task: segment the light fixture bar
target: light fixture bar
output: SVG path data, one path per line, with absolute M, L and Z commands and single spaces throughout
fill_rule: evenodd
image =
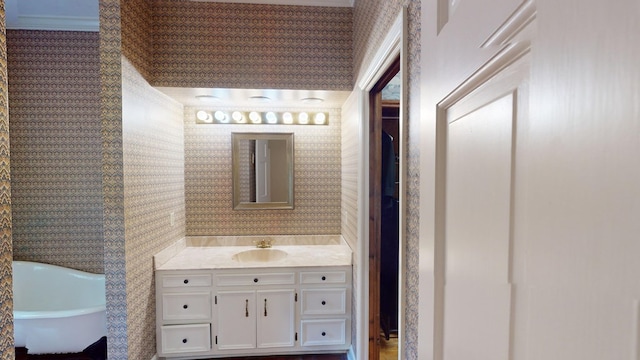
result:
M 325 112 L 309 111 L 287 112 L 283 112 L 265 111 L 263 112 L 257 111 L 219 110 L 197 110 L 195 119 L 197 124 L 243 125 L 329 125 L 329 114 Z

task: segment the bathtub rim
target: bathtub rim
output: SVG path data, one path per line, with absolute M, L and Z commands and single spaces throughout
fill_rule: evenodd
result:
M 46 319 L 67 318 L 92 314 L 104 311 L 106 311 L 106 298 L 105 303 L 96 306 L 59 310 L 41 311 L 43 310 L 19 310 L 13 309 L 13 314 L 14 320 L 27 320 Z M 16 263 L 19 265 L 26 265 L 48 267 L 55 268 L 93 279 L 105 280 L 105 274 L 97 274 L 53 264 L 43 263 L 35 261 L 21 260 L 12 260 L 12 263 Z
M 48 311 L 26 310 L 13 310 L 14 320 L 46 319 L 67 318 L 77 316 L 87 315 L 103 311 L 106 311 L 106 303 L 105 306 L 100 306 L 67 310 Z

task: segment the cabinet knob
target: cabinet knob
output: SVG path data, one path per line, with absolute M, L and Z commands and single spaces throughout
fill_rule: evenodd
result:
M 322 305 L 326 305 L 326 301 L 323 300 L 321 303 Z
M 256 283 L 259 281 L 258 278 L 254 278 L 253 280 L 255 284 Z
M 188 284 L 189 282 L 188 278 L 187 280 L 186 278 L 183 282 L 185 283 L 183 284 Z
M 322 276 L 321 280 L 322 278 L 322 281 L 325 281 L 326 280 L 326 276 Z
M 186 305 L 185 303 L 183 306 L 183 309 L 187 309 L 188 307 L 187 303 Z
M 182 343 L 186 344 L 188 341 L 185 337 L 182 341 Z
M 326 336 L 326 332 L 322 332 L 321 334 L 322 336 Z

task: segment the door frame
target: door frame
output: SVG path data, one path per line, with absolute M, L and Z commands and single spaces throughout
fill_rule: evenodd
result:
M 382 211 L 381 207 L 382 189 L 382 137 L 383 131 L 382 121 L 383 109 L 382 92 L 384 88 L 395 75 L 400 73 L 400 59 L 398 55 L 370 91 L 368 96 L 369 100 L 369 207 L 368 211 L 369 227 L 369 326 L 369 360 L 378 360 L 381 328 L 380 308 L 381 293 L 380 288 L 381 284 L 382 242 Z M 404 145 L 403 137 L 399 135 L 400 147 Z
M 363 210 L 358 214 L 358 246 L 356 253 L 358 265 L 356 269 L 357 289 L 356 305 L 357 309 L 357 345 L 356 350 L 358 359 L 369 359 L 369 295 L 370 291 L 369 282 L 369 177 L 369 132 L 370 104 L 369 93 L 395 60 L 400 57 L 401 90 L 400 103 L 400 138 L 401 136 L 399 179 L 399 240 L 401 245 L 399 249 L 399 280 L 398 349 L 399 359 L 404 359 L 402 348 L 402 343 L 405 314 L 405 291 L 404 278 L 406 267 L 404 247 L 405 229 L 406 187 L 406 165 L 405 161 L 407 154 L 406 146 L 407 130 L 406 116 L 407 92 L 408 86 L 407 77 L 407 8 L 403 7 L 357 84 L 356 90 L 360 93 L 359 97 L 361 118 L 360 124 L 361 140 L 360 149 L 361 157 L 358 184 L 360 190 L 358 194 L 358 208 Z

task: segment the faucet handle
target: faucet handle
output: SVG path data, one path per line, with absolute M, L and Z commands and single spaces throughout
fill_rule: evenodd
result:
M 259 240 L 255 240 L 254 243 L 258 248 L 268 248 L 272 247 L 273 241 L 272 239 L 263 239 Z

